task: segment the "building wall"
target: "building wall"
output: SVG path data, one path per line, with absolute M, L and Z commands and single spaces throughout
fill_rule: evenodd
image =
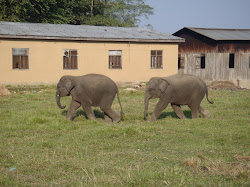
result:
M 216 42 L 212 40 L 205 38 L 197 34 L 193 34 L 189 33 L 188 34 L 182 33 L 184 34 L 178 35 L 178 37 L 185 38 L 185 42 L 179 44 L 179 53 L 189 53 L 204 52 L 202 53 L 214 52 L 218 51 L 218 47 Z
M 87 42 L 53 41 L 37 40 L 33 41 L 15 40 L 0 40 L 0 84 L 52 84 L 57 83 L 61 76 L 66 75 L 82 75 L 90 73 L 98 73 L 106 75 L 117 82 L 147 81 L 154 76 L 168 76 L 178 73 L 178 44 L 155 44 L 133 43 L 121 43 L 109 42 L 105 43 L 99 42 Z M 22 69 L 12 69 L 12 48 L 29 48 L 29 69 L 26 70 Z M 78 49 L 78 70 L 63 70 L 63 55 L 64 49 Z M 122 50 L 122 69 L 109 69 L 108 64 L 109 57 L 107 52 L 110 50 Z M 150 66 L 151 50 L 163 50 L 163 69 L 151 69 Z

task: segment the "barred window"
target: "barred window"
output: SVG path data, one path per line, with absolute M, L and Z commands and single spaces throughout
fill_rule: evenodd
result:
M 110 50 L 109 53 L 109 69 L 122 69 L 122 51 L 120 50 Z
M 160 50 L 152 50 L 151 53 L 151 68 L 154 69 L 161 69 L 163 68 L 162 57 L 162 51 Z
M 77 69 L 78 67 L 78 54 L 77 50 L 73 49 L 66 49 L 64 50 L 63 61 L 63 69 Z
M 12 48 L 12 68 L 15 69 L 29 69 L 29 48 Z

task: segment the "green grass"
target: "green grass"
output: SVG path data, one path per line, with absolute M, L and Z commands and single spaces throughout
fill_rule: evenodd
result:
M 61 111 L 57 106 L 55 100 L 55 86 L 41 86 L 37 87 L 9 87 L 11 91 L 17 93 L 0 98 L 0 186 L 249 186 L 250 157 L 249 152 L 250 94 L 250 90 L 231 91 L 227 90 L 209 90 L 209 98 L 215 102 L 212 106 L 204 99 L 202 106 L 210 111 L 212 115 L 210 119 L 192 119 L 180 120 L 173 112 L 170 106 L 161 114 L 160 119 L 153 123 L 143 121 L 144 104 L 143 103 L 144 91 L 127 92 L 120 89 L 120 95 L 125 114 L 125 120 L 117 124 L 108 124 L 103 122 L 103 115 L 99 109 L 95 107 L 96 121 L 87 120 L 83 111 L 79 109 L 73 122 L 65 119 L 67 108 Z M 157 100 L 151 100 L 148 114 L 151 114 Z M 70 97 L 62 98 L 62 104 L 69 106 Z M 185 115 L 190 119 L 191 113 L 187 107 L 183 107 Z M 116 98 L 112 106 L 116 111 L 120 111 Z

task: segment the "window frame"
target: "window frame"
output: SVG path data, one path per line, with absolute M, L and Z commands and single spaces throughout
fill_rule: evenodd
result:
M 15 70 L 28 70 L 29 68 L 29 48 L 12 48 L 12 69 Z M 19 58 L 19 60 L 16 59 Z M 18 61 L 20 62 L 15 62 Z
M 76 49 L 64 49 L 63 52 L 63 70 L 78 70 L 78 50 Z M 76 54 L 71 54 L 74 52 L 76 52 Z M 64 54 L 67 52 L 68 52 L 68 54 Z M 75 63 L 74 61 L 75 59 Z M 69 61 L 66 61 L 67 60 Z
M 123 66 L 122 59 L 122 50 L 109 50 L 108 53 L 108 65 L 109 69 L 122 69 L 122 64 Z
M 163 69 L 163 50 L 151 50 L 150 53 L 150 68 L 153 69 Z M 159 68 L 158 64 L 159 66 L 159 57 L 160 59 L 160 64 L 161 64 Z M 154 52 L 155 52 L 155 54 L 151 54 Z M 157 54 L 160 52 L 162 54 Z

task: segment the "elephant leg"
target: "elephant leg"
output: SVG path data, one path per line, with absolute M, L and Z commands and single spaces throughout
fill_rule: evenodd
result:
M 72 100 L 68 111 L 66 117 L 67 120 L 71 120 L 74 116 L 76 111 L 81 105 L 81 104 L 73 100 Z
M 200 106 L 199 109 L 199 113 L 205 118 L 209 118 L 211 115 L 209 111 Z
M 157 104 L 151 117 L 149 121 L 149 122 L 153 122 L 157 120 L 157 119 L 160 115 L 163 110 L 168 106 L 169 102 L 164 101 L 166 100 L 160 99 Z
M 198 118 L 198 115 L 199 107 L 192 105 L 194 106 L 190 105 L 192 106 L 189 105 L 187 106 L 191 109 L 192 117 L 193 118 Z
M 177 116 L 181 119 L 185 119 L 186 118 L 180 106 L 181 105 L 171 104 L 172 107 Z
M 106 123 L 111 123 L 112 121 L 112 120 L 104 111 L 104 119 Z
M 92 106 L 88 106 L 84 105 L 83 106 L 82 105 L 83 109 L 85 112 L 88 118 L 88 119 L 93 120 L 97 119 L 96 118 L 94 113 L 91 107 Z
M 114 123 L 115 121 L 115 123 L 120 121 L 120 116 L 110 107 L 101 107 L 103 106 L 100 107 L 101 109 L 104 113 L 105 114 L 109 115 L 107 116 L 111 118 Z
M 193 118 L 198 118 L 198 109 L 194 108 L 196 109 L 191 109 L 192 117 Z

